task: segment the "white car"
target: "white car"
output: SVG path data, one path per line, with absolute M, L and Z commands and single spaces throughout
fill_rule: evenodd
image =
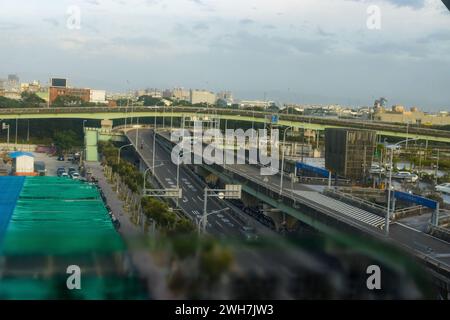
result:
M 73 173 L 72 172 L 70 176 L 73 180 L 77 180 L 81 178 L 80 177 L 79 173 L 75 172 L 74 172 Z
M 437 185 L 435 188 L 436 191 L 441 192 L 446 194 L 450 194 L 450 183 L 442 183 L 444 184 Z
M 419 177 L 415 174 L 405 171 L 400 171 L 396 173 L 391 177 L 398 179 L 403 179 L 407 181 L 413 182 L 413 183 L 417 181 Z
M 382 167 L 378 165 L 372 165 L 369 171 L 370 174 L 383 174 L 385 171 L 386 170 Z

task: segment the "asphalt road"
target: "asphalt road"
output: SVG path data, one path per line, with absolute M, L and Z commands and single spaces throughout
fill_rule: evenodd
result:
M 183 191 L 183 198 L 179 200 L 179 206 L 195 223 L 203 215 L 204 199 L 204 189 L 207 185 L 191 177 L 190 169 L 180 164 L 179 186 Z M 208 216 L 207 232 L 221 236 L 242 236 L 240 230 L 245 223 L 236 218 L 230 211 L 232 210 L 223 202 L 216 198 L 208 197 L 207 204 L 207 212 L 220 211 L 220 212 Z M 169 153 L 160 145 L 156 142 L 155 147 L 155 169 L 157 178 L 165 188 L 176 188 L 177 183 L 176 179 L 177 173 L 177 166 L 172 161 Z M 137 150 L 145 160 L 147 165 L 151 166 L 152 162 L 153 140 L 153 131 L 149 129 L 140 129 L 139 133 Z M 132 130 L 127 133 L 129 139 L 134 145 L 136 142 L 136 130 Z M 142 142 L 143 148 L 139 149 Z
M 389 238 L 401 245 L 406 247 L 421 254 L 425 254 L 430 258 L 434 259 L 450 267 L 450 244 L 435 237 L 429 235 L 420 230 L 410 227 L 398 222 L 390 223 L 390 231 Z M 278 190 L 280 186 L 280 173 L 268 176 L 262 176 L 260 173 L 260 168 L 254 165 L 243 164 L 241 165 L 226 165 L 226 168 L 236 172 L 242 176 L 257 180 L 263 185 L 267 186 L 273 190 Z M 292 190 L 315 191 L 302 183 L 292 183 L 291 179 L 285 176 L 283 180 L 283 194 L 295 196 L 291 191 Z M 168 132 L 163 132 L 164 136 L 168 138 Z

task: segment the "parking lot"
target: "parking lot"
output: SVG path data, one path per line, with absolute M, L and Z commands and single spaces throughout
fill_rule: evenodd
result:
M 46 175 L 49 176 L 57 176 L 57 169 L 60 167 L 64 167 L 66 171 L 67 172 L 70 167 L 71 167 L 75 168 L 78 172 L 78 165 L 77 163 L 73 163 L 70 161 L 64 160 L 66 161 L 58 161 L 56 156 L 50 156 L 44 153 L 40 153 L 32 152 L 35 157 L 35 162 L 37 161 L 41 161 L 45 163 L 46 169 Z

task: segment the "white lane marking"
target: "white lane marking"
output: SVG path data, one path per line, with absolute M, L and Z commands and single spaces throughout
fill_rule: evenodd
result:
M 215 222 L 221 229 L 225 229 L 224 228 L 219 222 L 220 221 L 215 220 Z

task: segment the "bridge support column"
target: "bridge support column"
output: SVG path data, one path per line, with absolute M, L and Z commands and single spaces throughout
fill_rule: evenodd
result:
M 85 153 L 84 151 L 85 157 L 84 161 L 98 161 L 98 130 L 94 128 L 85 128 L 84 132 L 85 138 L 84 136 Z
M 439 203 L 437 203 L 437 207 L 436 208 L 434 212 L 433 210 L 431 221 L 432 219 L 431 223 L 433 226 L 438 227 L 439 225 Z

